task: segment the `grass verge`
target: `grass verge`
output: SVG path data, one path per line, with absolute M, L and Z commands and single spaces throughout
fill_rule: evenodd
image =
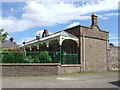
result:
M 99 71 L 95 72 L 86 72 L 74 73 L 68 73 L 64 74 L 52 75 L 39 75 L 35 76 L 37 75 L 29 76 L 0 76 L 1 77 L 43 77 L 56 76 L 68 76 L 72 75 L 85 74 L 94 74 L 98 73 L 96 74 L 101 73 L 108 73 L 106 72 L 114 73 L 118 73 L 120 71 Z

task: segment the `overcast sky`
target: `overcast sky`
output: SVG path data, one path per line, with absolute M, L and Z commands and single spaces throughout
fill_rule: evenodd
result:
M 36 35 L 43 32 L 43 29 L 47 29 L 50 33 L 54 33 L 74 26 L 79 25 L 91 26 L 91 15 L 92 13 L 96 13 L 98 16 L 98 24 L 100 28 L 100 29 L 105 30 L 110 32 L 110 43 L 113 43 L 114 45 L 118 45 L 118 41 L 120 38 L 118 34 L 118 19 L 119 15 L 118 8 L 118 1 L 120 0 L 5 0 L 0 3 L 2 6 L 0 9 L 0 21 L 0 28 L 4 28 L 5 31 L 9 33 L 9 37 L 7 38 L 14 37 L 16 42 L 19 44 L 21 44 L 23 40 L 28 41 L 34 39 Z

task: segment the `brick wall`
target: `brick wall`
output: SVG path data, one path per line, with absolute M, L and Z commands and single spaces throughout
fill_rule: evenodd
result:
M 89 38 L 85 38 L 85 55 L 86 53 L 85 58 L 85 63 L 86 67 L 85 65 L 86 71 L 86 72 L 91 71 L 106 71 L 107 69 L 107 63 L 106 48 L 106 41 L 98 40 Z
M 100 28 L 96 28 L 95 30 L 91 28 L 83 27 L 81 27 L 81 34 L 84 34 L 84 38 L 83 36 L 79 37 L 81 38 L 81 47 L 82 45 L 81 49 L 82 47 L 81 51 L 82 55 L 81 54 L 82 66 L 83 66 L 82 71 L 84 68 L 86 72 L 93 71 L 104 71 L 108 70 L 107 57 L 107 44 L 108 32 L 100 30 L 98 29 Z
M 68 32 L 72 34 L 77 36 L 79 39 L 79 60 L 82 66 L 82 70 L 80 71 L 85 71 L 83 70 L 85 67 L 86 71 L 86 72 L 91 71 L 104 71 L 108 70 L 108 65 L 107 61 L 108 63 L 107 52 L 107 39 L 109 38 L 108 34 L 110 34 L 106 31 L 100 30 L 100 28 L 98 26 L 90 27 L 80 25 L 66 30 Z M 85 39 L 83 40 L 83 34 L 85 37 Z M 85 47 L 85 52 L 84 53 L 84 49 Z M 85 59 L 85 64 L 84 62 Z M 85 43 L 85 46 L 84 45 Z M 84 41 L 85 40 L 85 42 Z

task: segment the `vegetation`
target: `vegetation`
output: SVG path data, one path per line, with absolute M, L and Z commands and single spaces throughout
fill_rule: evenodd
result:
M 108 45 L 115 46 L 113 45 L 115 44 L 111 43 Z
M 33 57 L 29 56 L 25 56 L 24 53 L 20 52 L 15 52 L 6 51 L 2 52 L 2 59 L 0 59 L 0 63 L 48 63 L 52 62 L 52 60 L 47 51 L 42 52 L 37 55 L 36 55 Z
M 0 29 L 0 36 L 2 36 L 1 39 L 2 42 L 4 42 L 8 35 L 8 33 L 6 32 L 2 34 L 3 30 L 4 29 Z
M 26 60 L 23 53 L 9 52 L 10 51 L 6 52 L 3 52 L 2 55 L 2 63 L 25 63 L 30 62 Z
M 48 63 L 52 62 L 52 61 L 51 57 L 50 57 L 48 52 L 46 51 L 39 53 L 34 54 L 33 52 L 31 55 L 24 56 L 26 55 L 21 51 L 19 50 L 9 49 L 1 47 L 0 48 L 0 55 L 1 53 L 0 58 L 0 63 Z M 2 34 L 3 30 L 4 29 L 0 29 L 0 38 L 1 40 L 0 41 L 3 42 L 4 42 L 7 37 L 8 33 L 7 32 L 3 33 Z
M 36 56 L 34 58 L 34 62 L 37 63 L 48 63 L 52 62 L 51 56 L 50 58 L 48 51 L 47 53 L 47 51 L 43 51 L 45 52 L 42 52 Z

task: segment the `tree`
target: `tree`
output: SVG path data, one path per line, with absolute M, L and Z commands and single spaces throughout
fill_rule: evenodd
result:
M 5 40 L 9 34 L 6 32 L 2 34 L 2 33 L 4 30 L 5 29 L 0 29 L 0 38 L 1 40 L 0 41 L 3 41 L 1 42 L 5 41 Z
M 113 45 L 115 44 L 111 43 L 108 45 L 115 46 Z

